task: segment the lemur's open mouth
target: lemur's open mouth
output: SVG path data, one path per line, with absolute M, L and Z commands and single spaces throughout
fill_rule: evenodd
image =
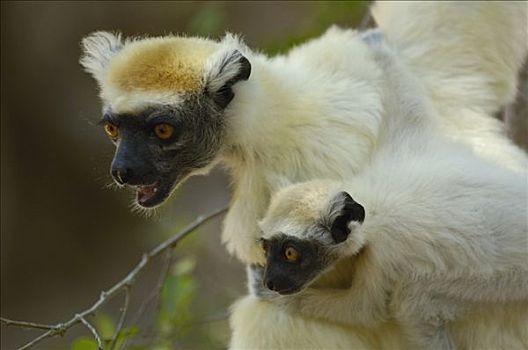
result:
M 150 185 L 140 185 L 136 187 L 137 193 L 137 199 L 138 203 L 142 204 L 146 202 L 147 202 L 155 196 L 158 191 L 158 187 L 159 181 L 156 181 L 156 182 Z
M 158 178 L 155 182 L 148 184 L 140 184 L 133 186 L 136 191 L 136 201 L 138 205 L 144 208 L 152 208 L 162 204 L 170 195 L 175 187 L 180 184 L 185 177 L 179 174 L 175 175 L 159 174 Z
M 172 187 L 172 183 L 163 182 L 160 180 L 158 180 L 152 184 L 148 185 L 140 185 L 136 186 L 136 197 L 137 203 L 141 206 L 146 208 L 150 208 L 160 204 L 167 198 L 169 194 Z

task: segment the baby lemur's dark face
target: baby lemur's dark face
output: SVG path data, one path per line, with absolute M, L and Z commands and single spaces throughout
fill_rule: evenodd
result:
M 290 294 L 298 292 L 312 281 L 335 260 L 329 248 L 321 243 L 316 241 L 305 240 L 283 234 L 279 234 L 268 240 L 262 240 L 262 246 L 266 253 L 267 262 L 263 284 L 266 287 L 281 294 Z
M 329 205 L 329 212 L 318 222 L 314 222 L 305 228 L 301 236 L 288 234 L 283 232 L 277 233 L 266 239 L 261 239 L 261 244 L 266 256 L 266 264 L 263 281 L 264 287 L 283 295 L 297 293 L 309 285 L 340 258 L 344 252 L 340 249 L 351 234 L 351 228 L 361 224 L 365 217 L 365 209 L 345 192 L 339 192 Z M 357 225 L 350 225 L 353 221 Z

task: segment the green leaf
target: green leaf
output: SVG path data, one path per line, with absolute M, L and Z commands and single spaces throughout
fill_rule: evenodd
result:
M 74 340 L 71 347 L 71 350 L 97 350 L 97 342 L 93 339 L 86 336 L 82 336 Z
M 96 327 L 99 332 L 102 339 L 112 339 L 115 332 L 116 326 L 114 321 L 112 317 L 108 313 L 102 312 L 98 312 L 95 317 L 94 322 Z
M 194 296 L 196 287 L 192 276 L 186 274 L 177 276 L 172 275 L 167 278 L 164 284 L 161 295 L 161 304 L 160 312 L 158 316 L 158 325 L 161 334 L 168 336 L 176 334 L 181 335 L 189 331 L 189 327 L 184 327 L 190 324 L 193 318 L 193 313 L 191 312 L 190 305 Z M 182 265 L 181 271 L 190 272 L 189 263 Z
M 176 264 L 175 265 L 173 269 L 174 273 L 178 276 L 184 275 L 188 275 L 192 273 L 196 265 L 196 258 L 192 257 L 188 257 L 183 259 L 182 259 Z
M 116 344 L 115 349 L 119 349 L 125 340 L 132 338 L 139 333 L 139 327 L 135 325 L 132 325 L 132 326 L 124 328 L 119 332 L 116 342 Z

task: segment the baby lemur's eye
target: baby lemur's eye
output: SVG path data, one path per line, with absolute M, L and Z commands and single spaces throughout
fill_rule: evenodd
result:
M 119 128 L 115 125 L 109 122 L 106 122 L 104 125 L 104 129 L 106 133 L 110 138 L 115 139 L 119 136 Z
M 155 125 L 154 127 L 154 131 L 157 137 L 163 140 L 167 140 L 168 139 L 173 135 L 174 131 L 174 127 L 168 124 L 163 123 Z
M 292 262 L 293 263 L 298 261 L 300 257 L 300 255 L 298 251 L 295 248 L 291 247 L 287 247 L 284 252 L 285 257 L 288 262 Z

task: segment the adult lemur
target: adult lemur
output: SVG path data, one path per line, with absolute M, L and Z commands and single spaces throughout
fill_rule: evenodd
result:
M 386 104 L 386 75 L 370 48 L 355 31 L 333 28 L 322 36 L 292 50 L 287 55 L 270 58 L 252 51 L 233 35 L 227 35 L 222 41 L 176 36 L 123 41 L 119 35 L 100 32 L 85 38 L 82 64 L 99 82 L 103 104 L 105 129 L 118 146 L 111 170 L 117 182 L 137 187 L 139 206 L 151 207 L 162 203 L 175 186 L 191 175 L 205 172 L 220 161 L 231 169 L 234 187 L 231 208 L 225 221 L 223 238 L 229 251 L 246 263 L 263 263 L 264 257 L 256 242 L 259 232 L 256 222 L 264 215 L 271 193 L 284 181 L 297 182 L 319 178 L 342 179 L 361 171 L 376 154 L 380 143 L 389 140 L 391 111 Z M 506 167 L 524 171 L 527 157 L 503 135 L 502 124 L 488 116 L 514 97 L 517 71 L 521 65 L 527 50 L 525 3 L 434 3 L 376 4 L 374 15 L 388 42 L 397 48 L 403 65 L 417 78 L 418 98 L 428 99 L 441 121 L 439 128 L 444 134 L 467 143 L 480 155 Z M 235 304 L 231 320 L 233 331 L 231 347 L 250 348 L 325 348 L 396 347 L 400 345 L 398 330 L 390 324 L 377 328 L 347 328 L 290 314 L 252 295 Z M 491 337 L 500 344 L 511 338 Z M 338 278 L 327 280 L 339 285 Z

